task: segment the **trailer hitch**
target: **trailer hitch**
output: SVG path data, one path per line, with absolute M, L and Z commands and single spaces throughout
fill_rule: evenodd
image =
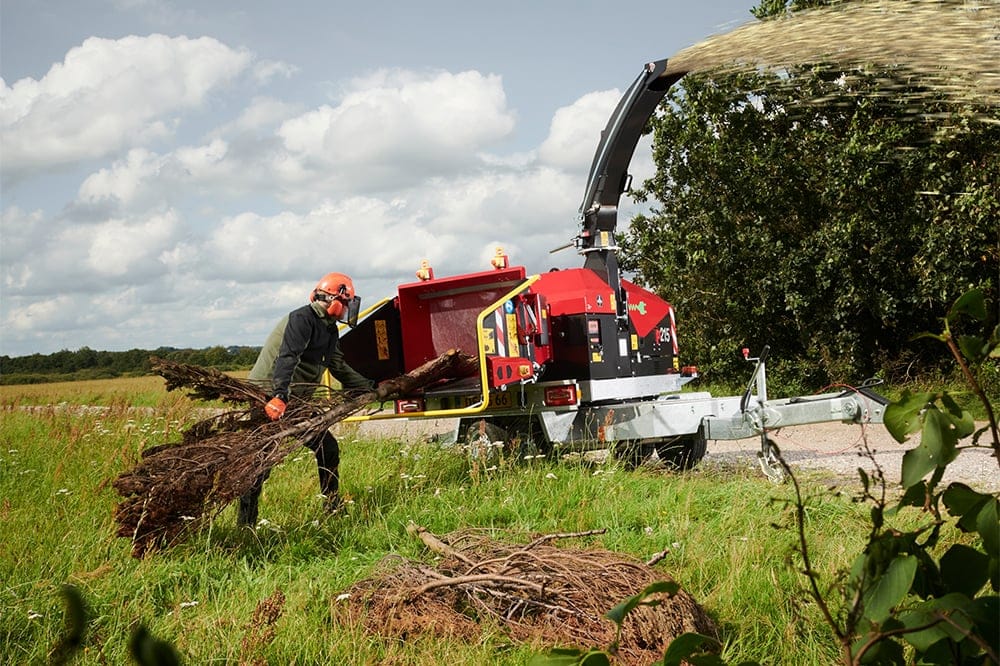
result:
M 751 357 L 749 348 L 742 348 L 743 359 L 756 364 L 741 399 L 740 408 L 745 418 L 750 418 L 754 420 L 754 424 L 760 432 L 761 448 L 757 455 L 759 465 L 765 476 L 774 483 L 783 483 L 785 479 L 785 471 L 779 459 L 780 453 L 774 441 L 769 437 L 764 419 L 767 397 L 766 362 L 770 349 L 769 345 L 764 345 L 759 357 Z M 757 401 L 756 414 L 750 415 L 748 411 L 751 397 L 755 388 L 757 392 Z

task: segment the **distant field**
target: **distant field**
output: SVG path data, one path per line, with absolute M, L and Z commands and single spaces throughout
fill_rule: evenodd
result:
M 124 402 L 134 406 L 152 407 L 171 403 L 182 397 L 183 393 L 168 393 L 165 388 L 165 380 L 156 374 L 147 376 L 51 383 L 16 385 L 0 385 L 0 405 L 43 405 L 64 403 L 74 405 L 96 405 L 107 406 Z M 237 377 L 246 377 L 247 371 L 227 373 Z

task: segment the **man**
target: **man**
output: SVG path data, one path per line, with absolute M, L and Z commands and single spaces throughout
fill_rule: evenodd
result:
M 352 369 L 346 362 L 339 346 L 338 323 L 356 324 L 360 303 L 350 277 L 340 273 L 329 273 L 320 280 L 310 295 L 310 303 L 294 310 L 280 320 L 268 337 L 247 379 L 269 386 L 272 397 L 264 409 L 271 420 L 281 419 L 290 397 L 309 398 L 320 383 L 325 369 L 348 390 L 373 390 L 375 383 Z M 335 512 L 341 503 L 339 492 L 339 444 L 328 430 L 307 444 L 316 454 L 320 487 L 328 511 Z M 258 506 L 262 486 L 268 475 L 264 473 L 239 501 L 238 524 L 253 526 L 257 524 Z

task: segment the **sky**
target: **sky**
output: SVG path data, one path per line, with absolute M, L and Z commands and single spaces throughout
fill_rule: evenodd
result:
M 395 295 L 397 285 L 413 282 L 423 259 L 441 276 L 486 270 L 498 247 L 531 274 L 583 264 L 573 248 L 551 253 L 572 240 L 580 226 L 579 208 L 598 137 L 621 94 L 647 63 L 751 21 L 752 0 L 639 0 L 627 3 L 551 0 L 385 2 L 121 0 L 2 0 L 0 24 L 0 355 L 15 356 L 88 348 L 105 351 L 242 345 L 259 346 L 280 316 L 305 303 L 318 280 L 329 271 L 349 274 L 364 305 Z M 653 173 L 649 143 L 643 140 L 631 164 L 635 182 Z

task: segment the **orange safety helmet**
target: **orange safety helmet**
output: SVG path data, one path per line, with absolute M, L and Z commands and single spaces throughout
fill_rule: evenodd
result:
M 344 274 L 334 272 L 323 276 L 310 295 L 310 303 L 319 300 L 327 304 L 326 313 L 335 319 L 355 326 L 360 306 L 360 299 L 356 295 L 353 283 L 350 277 Z M 321 297 L 321 292 L 329 296 Z

